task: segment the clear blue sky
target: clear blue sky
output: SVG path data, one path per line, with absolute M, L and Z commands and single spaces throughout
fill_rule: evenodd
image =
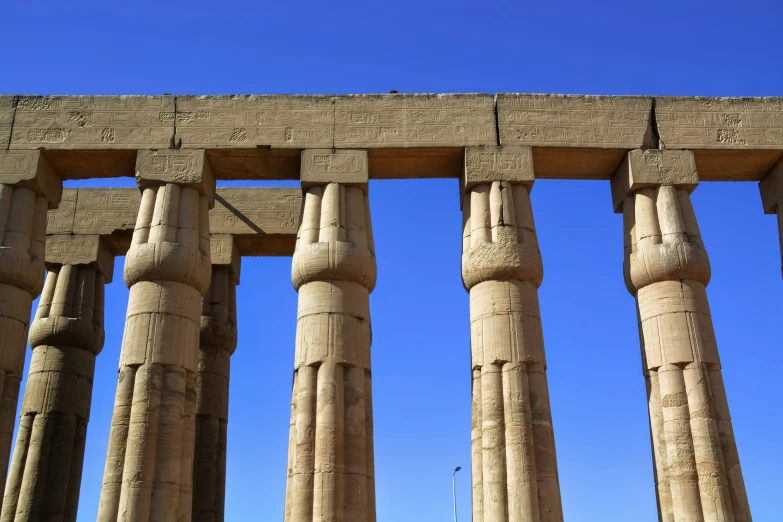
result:
M 225 2 L 13 2 L 2 6 L 0 93 L 45 94 L 276 93 L 495 92 L 723 95 L 783 95 L 783 5 L 779 0 L 638 2 L 633 0 L 480 2 L 407 0 L 384 2 Z M 451 520 L 451 470 L 461 464 L 457 487 L 460 521 L 470 521 L 470 414 L 468 298 L 460 279 L 461 222 L 456 180 L 372 181 L 370 190 L 378 260 L 378 285 L 371 298 L 378 522 L 447 522 Z M 533 201 L 546 274 L 540 293 L 564 509 L 567 522 L 656 522 L 645 393 L 633 300 L 622 280 L 622 218 L 612 213 L 608 182 L 537 181 Z M 705 183 L 693 194 L 694 203 L 714 271 L 709 293 L 745 480 L 755 522 L 780 521 L 783 415 L 781 324 L 783 284 L 775 218 L 763 215 L 756 184 Z M 238 296 L 240 341 L 232 363 L 226 520 L 232 521 L 282 521 L 296 305 L 288 258 L 245 258 Z M 121 275 L 123 259 L 117 259 L 115 281 L 107 290 L 106 345 L 98 360 L 80 507 L 79 522 L 95 521 L 111 414 L 127 296 Z

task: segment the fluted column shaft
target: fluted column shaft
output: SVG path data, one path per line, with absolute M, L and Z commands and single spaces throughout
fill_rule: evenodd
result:
M 474 185 L 468 190 L 463 203 L 464 225 L 462 267 L 463 281 L 470 294 L 473 415 L 472 434 L 473 522 L 559 522 L 563 521 L 547 381 L 544 348 L 537 290 L 544 276 L 527 185 L 503 181 Z
M 143 192 L 131 246 L 127 254 L 123 275 L 130 292 L 120 363 L 119 377 L 98 514 L 99 522 L 187 521 L 191 519 L 196 397 L 196 382 L 202 297 L 209 287 L 211 277 L 208 212 L 214 192 L 214 180 L 206 177 L 206 163 L 201 182 L 187 185 L 179 182 L 187 177 L 175 171 L 170 183 L 156 171 L 152 182 L 145 182 L 145 170 L 137 173 Z M 152 165 L 168 176 L 168 168 L 190 167 L 191 151 L 161 151 L 157 153 L 139 153 L 137 169 Z M 202 152 L 195 160 L 206 161 Z
M 20 385 L 26 352 L 26 343 L 33 300 L 41 293 L 44 281 L 45 244 L 47 210 L 58 206 L 62 190 L 61 182 L 39 151 L 0 152 L 0 165 L 3 175 L 0 185 L 0 497 L 4 493 Z
M 238 254 L 235 263 L 217 264 L 213 256 L 212 277 L 209 289 L 203 298 L 201 319 L 200 342 L 196 391 L 196 413 L 195 454 L 193 470 L 193 522 L 220 522 L 224 520 L 226 474 L 226 462 L 230 359 L 237 346 L 236 289 L 239 282 L 239 261 Z M 233 243 L 229 235 L 227 243 Z
M 303 214 L 292 265 L 292 281 L 299 294 L 285 514 L 285 522 L 375 522 L 375 503 L 370 355 L 371 335 L 369 308 L 369 295 L 375 285 L 376 269 L 366 185 L 352 186 L 330 183 L 306 189 Z
M 642 352 L 644 376 L 647 384 L 650 420 L 660 519 L 664 522 L 750 522 L 751 518 L 721 372 L 721 367 L 706 292 L 710 276 L 710 264 L 704 248 L 688 190 L 669 185 L 634 190 L 622 203 L 625 229 L 624 274 L 629 291 L 636 297 Z
M 49 267 L 46 283 L 30 333 L 30 342 L 33 352 L 22 410 L 21 420 L 0 518 L 1 522 L 27 522 L 43 520 L 50 522 L 76 522 L 87 427 L 91 403 L 95 358 L 102 348 L 104 340 L 103 318 L 105 282 L 111 279 L 112 264 L 110 260 L 107 275 L 94 264 L 56 264 Z

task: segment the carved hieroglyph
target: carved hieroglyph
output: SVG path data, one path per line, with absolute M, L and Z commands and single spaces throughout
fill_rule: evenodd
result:
M 463 205 L 464 226 L 462 266 L 463 281 L 470 294 L 472 382 L 472 434 L 473 522 L 562 522 L 563 518 L 546 372 L 546 365 L 537 290 L 542 281 L 543 271 L 529 195 L 533 172 L 519 171 L 518 178 L 486 183 L 483 170 L 474 180 L 469 175 L 473 170 L 466 164 L 466 187 Z M 466 161 L 470 160 L 474 151 L 467 149 Z M 502 160 L 503 151 L 492 151 Z M 516 162 L 513 156 L 506 161 Z M 520 155 L 521 150 L 509 154 Z
M 46 245 L 47 279 L 29 337 L 33 353 L 22 408 L 22 414 L 0 518 L 4 522 L 28 522 L 42 520 L 57 522 L 76 522 L 96 355 L 103 347 L 104 286 L 112 279 L 114 258 L 98 236 L 48 236 Z
M 236 287 L 239 282 L 239 272 L 241 259 L 231 236 L 214 236 L 210 238 L 211 246 L 212 275 L 209 289 L 203 298 L 201 321 L 197 384 L 195 447 L 193 470 L 193 522 L 220 522 L 224 520 L 226 473 L 226 461 L 230 360 L 237 346 Z
M 10 142 L 14 112 L 14 108 L 16 97 L 7 95 L 0 95 L 0 150 L 6 150 Z
M 213 148 L 217 147 L 252 148 L 259 146 L 269 146 L 280 148 L 332 147 L 334 128 L 334 97 L 323 95 L 225 95 L 221 96 L 177 96 L 177 139 L 184 148 Z
M 653 98 L 628 96 L 587 96 L 544 94 L 521 94 L 499 93 L 497 97 L 498 121 L 501 145 L 518 145 L 560 147 L 638 148 L 646 144 L 651 138 L 649 123 Z
M 62 189 L 61 182 L 40 151 L 18 152 L 4 152 L 0 154 L 0 494 L 5 485 L 20 383 L 25 358 L 26 340 L 31 311 L 32 300 L 39 295 L 43 286 L 47 208 L 56 207 L 60 200 Z
M 369 294 L 375 285 L 376 271 L 374 248 L 366 188 L 330 183 L 306 189 L 302 221 L 292 264 L 292 279 L 299 296 L 285 511 L 285 522 L 375 521 L 375 497 L 370 356 L 371 335 L 369 309 Z
M 497 140 L 494 111 L 494 96 L 487 94 L 395 94 L 391 95 L 353 95 L 337 96 L 335 103 L 335 148 L 418 147 L 457 147 L 471 145 L 497 145 Z
M 689 192 L 692 188 L 692 174 L 685 174 L 682 186 L 676 178 L 665 178 L 665 184 L 650 188 L 632 187 L 622 206 L 625 228 L 625 248 L 624 271 L 627 287 L 637 300 L 644 373 L 647 384 L 659 513 L 662 522 L 684 522 L 723 521 L 750 522 L 751 518 L 736 446 L 706 292 L 710 276 L 710 264 L 701 239 Z
M 214 198 L 214 181 L 202 151 L 164 150 L 153 153 L 159 156 L 179 156 L 150 161 L 148 152 L 139 152 L 137 162 L 137 179 L 143 192 L 131 246 L 126 257 L 124 276 L 130 292 L 108 451 L 97 520 L 101 522 L 178 521 L 191 519 L 196 397 L 196 382 L 202 297 L 209 287 L 211 275 L 208 210 Z M 161 175 L 161 169 L 170 171 L 170 178 Z M 191 165 L 184 170 L 170 165 Z
M 49 150 L 68 149 L 126 149 L 167 148 L 171 146 L 174 132 L 174 96 L 19 96 L 17 103 L 10 149 L 33 149 L 44 147 Z

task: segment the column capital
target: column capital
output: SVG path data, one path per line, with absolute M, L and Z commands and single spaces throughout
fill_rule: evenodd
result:
M 467 147 L 465 150 L 463 166 L 461 173 L 460 188 L 463 195 L 475 186 L 481 184 L 503 181 L 524 185 L 531 189 L 535 179 L 532 148 L 525 146 L 481 146 L 479 147 Z
M 304 149 L 301 154 L 300 180 L 303 188 L 332 183 L 338 183 L 355 186 L 362 188 L 366 187 L 369 179 L 368 170 L 368 155 L 366 150 L 340 149 Z
M 628 152 L 613 176 L 611 180 L 611 187 L 613 208 L 616 214 L 622 212 L 623 202 L 626 198 L 638 190 L 665 185 L 673 186 L 691 192 L 695 189 L 699 181 L 693 152 L 688 150 L 646 150 L 636 149 Z
M 46 198 L 50 210 L 58 207 L 62 195 L 62 181 L 41 150 L 31 150 L 29 151 L 6 151 L 0 152 L 0 183 L 27 188 Z
M 778 212 L 778 208 L 783 199 L 783 157 L 759 180 L 759 187 L 764 213 L 769 214 L 774 214 Z
M 114 261 L 114 256 L 99 235 L 48 235 L 46 242 L 45 265 L 90 265 L 103 275 L 106 283 L 110 283 L 113 277 Z
M 237 285 L 239 284 L 241 264 L 241 256 L 238 249 L 233 235 L 214 234 L 210 236 L 210 253 L 212 265 L 226 267 Z
M 205 150 L 201 149 L 159 149 L 155 150 L 141 150 L 137 152 L 135 175 L 139 189 L 171 183 L 186 187 L 195 188 L 202 194 L 207 196 L 210 210 L 214 206 L 216 182 L 208 159 Z

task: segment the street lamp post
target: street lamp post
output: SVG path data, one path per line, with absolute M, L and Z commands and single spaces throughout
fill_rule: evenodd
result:
M 455 480 L 455 476 L 457 472 L 461 470 L 461 466 L 457 466 L 454 471 L 452 475 L 452 484 L 453 502 L 454 518 L 454 522 L 457 522 L 457 506 L 456 499 Z

